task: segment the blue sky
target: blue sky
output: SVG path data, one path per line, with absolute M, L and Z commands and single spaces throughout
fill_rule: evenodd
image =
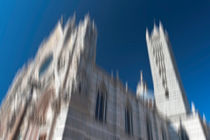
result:
M 68 0 L 38 0 L 34 1 L 24 0 L 0 0 L 0 67 L 0 101 L 2 100 L 18 69 L 20 69 L 29 59 L 34 57 L 39 46 L 42 40 L 47 37 L 54 27 L 62 15 L 65 22 L 75 11 L 77 16 L 77 21 L 83 18 L 86 13 L 89 13 L 91 17 L 96 23 L 98 31 L 97 50 L 97 64 L 104 68 L 107 72 L 118 70 L 120 78 L 124 83 L 128 80 L 128 85 L 134 92 L 139 78 L 139 71 L 143 69 L 145 80 L 147 81 L 149 88 L 153 88 L 149 63 L 146 46 L 145 35 L 146 26 L 151 32 L 154 22 L 159 23 L 160 19 L 164 27 L 168 32 L 177 64 L 189 101 L 194 101 L 196 108 L 200 110 L 201 115 L 205 112 L 207 120 L 210 120 L 210 114 L 209 110 L 210 102 L 210 73 L 210 68 L 210 0 L 201 0 L 197 1 L 191 0 L 176 0 L 172 1 L 164 0 L 160 1 L 154 0 Z

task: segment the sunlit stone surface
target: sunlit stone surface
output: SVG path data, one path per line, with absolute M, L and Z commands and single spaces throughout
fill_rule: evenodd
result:
M 170 46 L 168 37 L 161 24 L 158 29 L 155 25 L 151 36 L 147 30 L 146 38 L 154 86 L 154 98 L 148 91 L 142 75 L 137 86 L 137 93 L 131 93 L 128 87 L 121 82 L 118 76 L 116 77 L 111 76 L 95 64 L 97 34 L 95 25 L 87 15 L 85 19 L 76 26 L 74 16 L 64 25 L 60 20 L 50 36 L 42 42 L 35 58 L 20 69 L 13 81 L 1 106 L 0 115 L 0 139 L 5 140 L 18 139 L 29 140 L 59 140 L 64 139 L 81 140 L 96 140 L 100 139 L 107 140 L 114 139 L 121 140 L 125 139 L 146 140 L 180 140 L 178 139 L 202 140 L 209 139 L 209 128 L 205 120 L 201 119 L 193 104 L 193 111 L 191 111 L 180 80 Z

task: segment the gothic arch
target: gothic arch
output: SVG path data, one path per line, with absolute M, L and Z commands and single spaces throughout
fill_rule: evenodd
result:
M 129 101 L 127 100 L 125 107 L 125 131 L 128 135 L 132 136 L 133 134 L 133 118 L 132 107 Z
M 107 105 L 107 91 L 106 86 L 104 82 L 103 80 L 99 87 L 97 91 L 96 100 L 95 116 L 95 119 L 100 121 L 101 122 L 106 122 Z

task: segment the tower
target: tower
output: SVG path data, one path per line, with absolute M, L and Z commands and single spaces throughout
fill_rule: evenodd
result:
M 161 23 L 160 23 L 158 28 L 155 24 L 151 36 L 148 31 L 147 29 L 146 32 L 146 39 L 149 58 L 152 75 L 154 90 L 155 100 L 157 108 L 160 113 L 166 117 L 172 117 L 174 116 L 187 114 L 190 112 L 190 108 L 184 91 L 178 71 L 172 51 L 171 47 L 167 33 L 163 28 Z

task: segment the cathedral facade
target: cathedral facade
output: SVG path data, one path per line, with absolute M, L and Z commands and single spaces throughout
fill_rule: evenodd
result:
M 97 33 L 95 23 L 88 16 L 76 26 L 75 23 L 75 17 L 70 18 L 65 25 L 60 20 L 51 34 L 40 46 L 36 56 L 33 60 L 29 62 L 17 73 L 9 90 L 1 106 L 0 115 L 0 140 L 9 140 L 13 139 L 28 140 L 65 140 L 69 139 L 76 140 L 125 140 L 129 139 L 140 140 L 206 140 L 210 139 L 210 130 L 205 120 L 201 118 L 199 114 L 194 107 L 190 108 L 175 62 L 167 33 L 164 30 L 161 24 L 157 28 L 155 25 L 151 34 L 146 30 L 146 39 L 154 87 L 154 97 L 149 94 L 146 84 L 143 79 L 143 74 L 141 74 L 136 93 L 132 93 L 129 89 L 127 85 L 122 83 L 117 74 L 116 77 L 107 73 L 95 63 L 96 55 L 96 47 Z

